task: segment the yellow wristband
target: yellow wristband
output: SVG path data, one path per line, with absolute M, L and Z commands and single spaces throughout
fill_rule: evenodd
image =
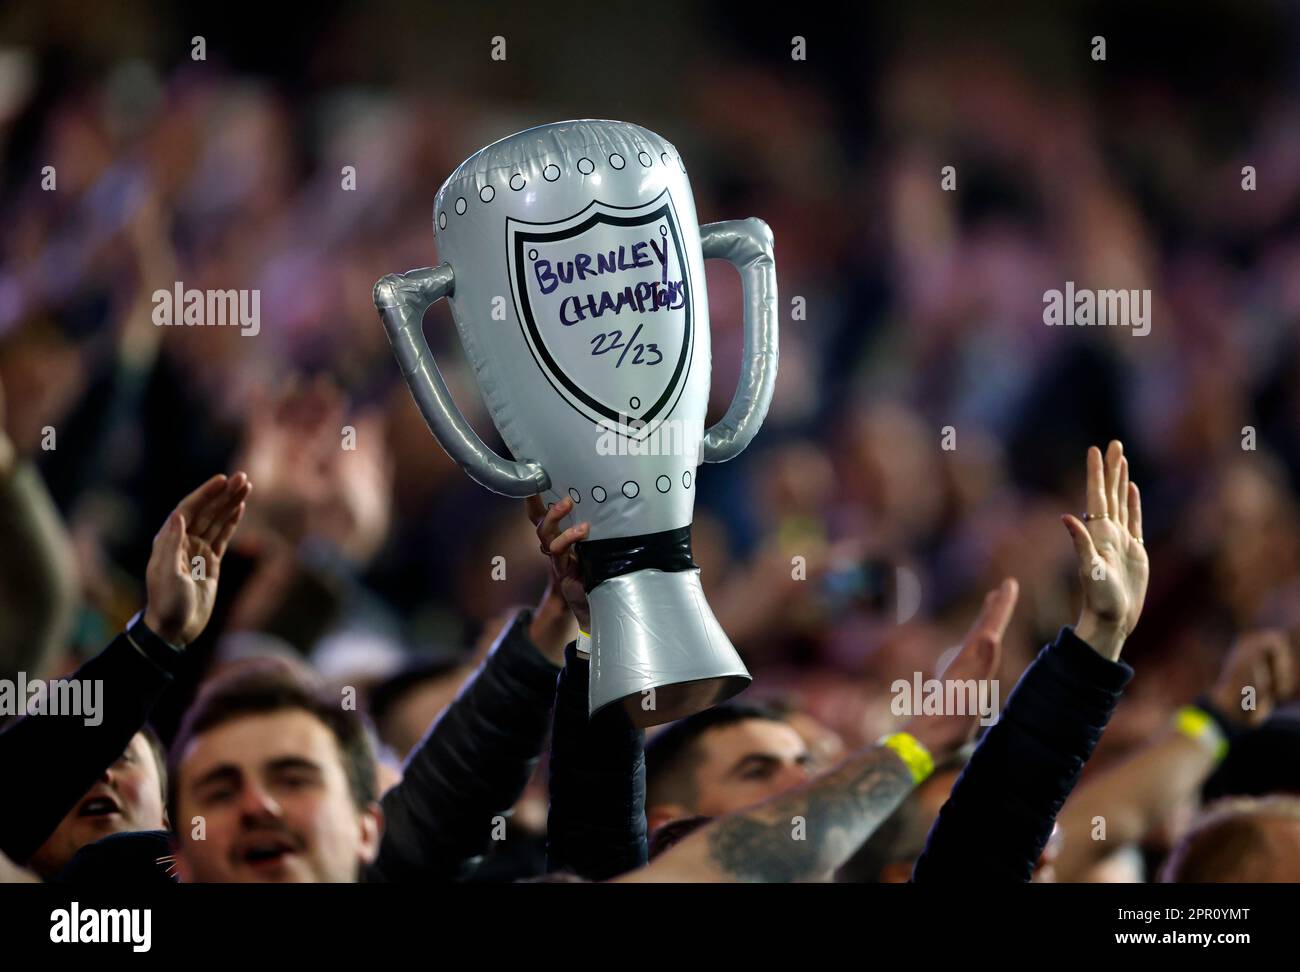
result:
M 934 760 L 926 747 L 910 734 L 905 732 L 899 732 L 881 737 L 878 744 L 893 750 L 907 766 L 913 778 L 914 783 L 918 785 L 931 775 L 934 769 Z
M 592 640 L 590 634 L 579 629 L 579 638 L 577 639 L 576 650 L 581 654 L 588 656 L 591 654 L 591 646 Z
M 1179 709 L 1175 715 L 1173 724 L 1176 731 L 1189 738 L 1210 746 L 1213 750 L 1216 761 L 1221 761 L 1227 753 L 1229 746 L 1228 742 L 1212 717 L 1201 709 L 1194 706 L 1186 706 Z

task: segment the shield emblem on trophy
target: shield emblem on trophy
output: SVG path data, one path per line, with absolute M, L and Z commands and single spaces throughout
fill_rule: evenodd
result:
M 509 275 L 518 317 L 531 353 L 548 381 L 568 404 L 594 423 L 635 439 L 650 435 L 662 419 L 671 414 L 689 373 L 694 335 L 690 273 L 669 191 L 665 190 L 649 204 L 630 208 L 612 206 L 595 200 L 568 219 L 544 224 L 507 220 Z

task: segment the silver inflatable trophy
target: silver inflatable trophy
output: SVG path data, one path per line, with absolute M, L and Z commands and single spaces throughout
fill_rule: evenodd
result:
M 756 434 L 768 410 L 777 371 L 777 293 L 772 234 L 758 218 L 699 226 L 685 166 L 673 145 L 642 126 L 607 120 L 576 120 L 536 127 L 493 143 L 463 162 L 437 192 L 433 231 L 443 260 L 440 266 L 385 276 L 375 285 L 374 300 L 408 384 L 434 437 L 477 483 L 508 497 L 541 494 L 549 504 L 568 494 L 576 504 L 563 526 L 589 520 L 589 538 L 577 547 L 591 612 L 590 713 L 621 700 L 634 723 L 646 727 L 688 715 L 732 696 L 748 685 L 750 675 L 705 601 L 690 546 L 696 467 L 736 457 Z M 710 384 L 709 312 L 703 260 L 728 259 L 741 274 L 744 292 L 744 357 L 738 389 L 722 421 L 703 429 Z M 516 461 L 495 454 L 470 427 L 452 400 L 422 334 L 422 317 L 433 301 L 448 298 L 459 334 L 497 429 Z

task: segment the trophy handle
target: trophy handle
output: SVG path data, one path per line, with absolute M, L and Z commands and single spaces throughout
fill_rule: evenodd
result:
M 437 300 L 450 296 L 454 289 L 454 275 L 450 264 L 444 263 L 435 268 L 422 268 L 403 274 L 387 274 L 376 283 L 373 293 L 374 302 L 409 388 L 430 430 L 443 448 L 476 482 L 499 494 L 520 498 L 540 493 L 550 487 L 550 478 L 538 463 L 507 460 L 497 454 L 481 440 L 455 404 L 423 335 L 422 321 L 425 311 Z
M 767 413 L 774 390 L 778 360 L 778 332 L 777 293 L 773 238 L 770 228 L 760 218 L 710 223 L 699 228 L 704 259 L 723 258 L 734 265 L 741 275 L 745 303 L 744 320 L 744 354 L 739 385 L 724 417 L 705 432 L 702 445 L 702 461 L 715 463 L 730 460 L 743 451 L 758 431 Z

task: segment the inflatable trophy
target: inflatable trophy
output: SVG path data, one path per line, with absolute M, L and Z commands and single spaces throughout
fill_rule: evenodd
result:
M 777 291 L 771 232 L 758 218 L 699 226 L 685 165 L 673 145 L 642 127 L 617 121 L 577 120 L 536 127 L 495 142 L 463 162 L 437 192 L 433 232 L 443 262 L 437 267 L 386 276 L 375 285 L 374 299 L 407 383 L 432 433 L 469 476 L 490 490 L 513 498 L 541 494 L 549 504 L 569 495 L 575 504 L 563 527 L 587 520 L 591 530 L 577 550 L 591 613 L 590 713 L 619 701 L 641 727 L 670 721 L 724 700 L 748 686 L 750 675 L 705 601 L 689 544 L 697 466 L 739 455 L 757 432 L 770 404 L 777 370 Z M 744 293 L 744 356 L 738 390 L 721 422 L 704 430 L 712 361 L 704 259 L 726 259 L 740 271 Z M 514 460 L 499 456 L 480 439 L 453 402 L 421 332 L 426 308 L 445 297 L 493 420 Z

